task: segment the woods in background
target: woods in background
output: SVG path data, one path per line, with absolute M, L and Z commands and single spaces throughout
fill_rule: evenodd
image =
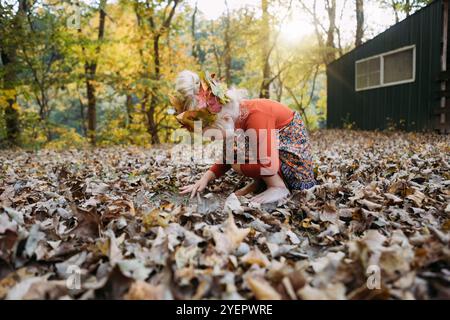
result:
M 228 84 L 248 89 L 251 97 L 271 98 L 282 102 L 301 113 L 310 129 L 322 126 L 326 117 L 324 66 L 366 40 L 365 8 L 368 0 L 350 0 L 341 5 L 335 0 L 261 0 L 258 6 L 232 9 L 225 0 L 226 9 L 220 18 L 209 21 L 199 10 L 196 1 L 178 0 L 123 0 L 111 1 L 1 0 L 0 5 L 0 148 L 19 146 L 27 148 L 56 147 L 82 147 L 90 144 L 101 146 L 120 144 L 148 145 L 169 142 L 171 133 L 178 127 L 168 108 L 168 95 L 171 90 L 171 84 L 177 73 L 187 68 L 196 71 L 207 69 L 218 74 Z M 314 33 L 295 44 L 280 40 L 281 26 L 294 10 L 301 10 L 309 17 Z M 377 2 L 394 12 L 398 21 L 430 1 L 386 0 Z M 350 42 L 343 39 L 342 13 L 345 9 L 354 11 L 353 38 Z

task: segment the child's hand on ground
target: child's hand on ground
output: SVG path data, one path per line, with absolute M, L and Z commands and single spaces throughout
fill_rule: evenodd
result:
M 191 199 L 194 198 L 197 193 L 200 193 L 204 191 L 209 183 L 211 181 L 215 179 L 215 175 L 212 171 L 208 171 L 202 176 L 203 177 L 194 184 L 180 188 L 180 194 L 186 194 L 191 193 Z

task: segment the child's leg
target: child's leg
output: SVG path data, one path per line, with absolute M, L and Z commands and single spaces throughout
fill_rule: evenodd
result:
M 269 177 L 262 177 L 262 181 L 263 180 L 267 186 L 267 190 L 259 194 L 251 199 L 252 202 L 260 203 L 263 204 L 277 202 L 289 196 L 290 193 L 283 180 L 280 175 L 276 175 Z
M 279 174 L 268 177 L 261 177 L 260 183 L 263 182 L 268 187 L 265 191 L 252 198 L 251 201 L 263 204 L 268 203 L 277 202 L 287 197 L 290 193 L 283 180 Z M 240 165 L 232 165 L 232 168 L 239 174 L 243 174 L 240 168 Z M 253 185 L 253 183 L 243 188 L 248 190 L 253 190 L 254 187 L 258 186 L 257 184 Z M 248 192 L 244 194 L 240 192 L 242 189 L 235 194 L 238 196 L 240 196 L 250 193 Z
M 261 192 L 265 185 L 264 181 L 261 179 L 254 179 L 254 180 L 243 188 L 235 192 L 236 196 L 244 196 L 251 193 L 256 193 Z
M 254 181 L 248 184 L 248 185 L 234 193 L 238 196 L 244 196 L 251 193 L 256 192 L 257 192 L 264 187 L 264 181 L 261 179 L 254 179 Z M 240 168 L 240 165 L 232 165 L 233 170 L 237 173 L 241 175 L 243 175 L 243 174 Z

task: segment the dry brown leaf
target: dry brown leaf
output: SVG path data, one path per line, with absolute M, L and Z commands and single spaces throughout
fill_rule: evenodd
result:
M 161 286 L 155 286 L 148 283 L 144 281 L 135 281 L 130 287 L 128 291 L 124 296 L 124 300 L 164 300 L 164 288 Z
M 213 234 L 216 248 L 219 252 L 226 253 L 230 253 L 237 249 L 241 243 L 248 235 L 251 229 L 249 228 L 241 229 L 236 226 L 234 219 L 233 214 L 230 213 L 227 220 L 224 223 L 223 227 L 224 231 L 223 232 L 216 232 Z
M 414 202 L 416 206 L 421 207 L 423 202 L 424 201 L 426 196 L 423 193 L 418 190 L 414 190 L 414 192 L 406 197 L 408 199 L 413 201 Z
M 270 263 L 270 262 L 266 255 L 265 255 L 257 248 L 253 250 L 252 250 L 245 255 L 241 258 L 241 262 L 245 264 L 251 265 L 255 264 L 260 266 L 261 267 L 267 267 Z
M 341 283 L 334 284 L 329 284 L 325 287 L 320 289 L 312 287 L 308 285 L 299 290 L 297 293 L 300 298 L 304 300 L 345 300 L 346 298 L 345 292 L 346 292 L 345 286 Z
M 246 279 L 247 283 L 254 295 L 256 299 L 261 300 L 280 300 L 281 296 L 265 279 L 261 278 L 254 278 L 250 277 Z
M 437 299 L 448 296 L 448 289 L 443 284 L 447 278 L 450 197 L 449 136 L 412 133 L 359 132 L 344 130 L 318 130 L 311 133 L 317 187 L 296 193 L 287 203 L 277 206 L 246 207 L 248 198 L 227 197 L 243 180 L 231 172 L 215 183 L 208 186 L 209 193 L 193 203 L 178 194 L 178 188 L 196 182 L 209 166 L 191 162 L 187 152 L 180 163 L 171 158 L 170 146 L 101 148 L 76 150 L 25 152 L 21 150 L 3 150 L 0 154 L 0 276 L 0 294 L 11 297 L 42 297 L 76 299 L 120 299 L 125 297 L 153 295 L 153 291 L 129 289 L 132 283 L 146 280 L 165 289 L 164 298 L 189 299 L 250 299 L 256 297 L 250 285 L 264 296 L 294 300 L 302 287 L 303 298 L 350 299 Z M 82 271 L 83 285 L 79 291 L 62 293 L 58 283 L 65 280 L 70 266 L 77 266 Z M 382 291 L 366 289 L 367 268 L 373 264 L 381 268 Z M 33 265 L 32 274 L 25 277 L 8 276 L 12 271 L 10 266 Z M 50 269 L 55 271 L 50 282 L 44 277 Z M 227 218 L 229 210 L 239 214 Z M 346 297 L 342 285 L 349 293 Z M 268 249 L 272 257 L 266 257 Z
M 365 199 L 357 201 L 362 205 L 366 206 L 369 210 L 380 210 L 382 207 L 382 205 L 375 203 Z

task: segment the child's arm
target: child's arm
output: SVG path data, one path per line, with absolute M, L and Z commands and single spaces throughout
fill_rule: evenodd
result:
M 228 171 L 231 169 L 231 165 L 230 164 L 226 164 L 216 163 L 210 169 L 215 175 L 216 178 L 220 178 L 222 176 Z

